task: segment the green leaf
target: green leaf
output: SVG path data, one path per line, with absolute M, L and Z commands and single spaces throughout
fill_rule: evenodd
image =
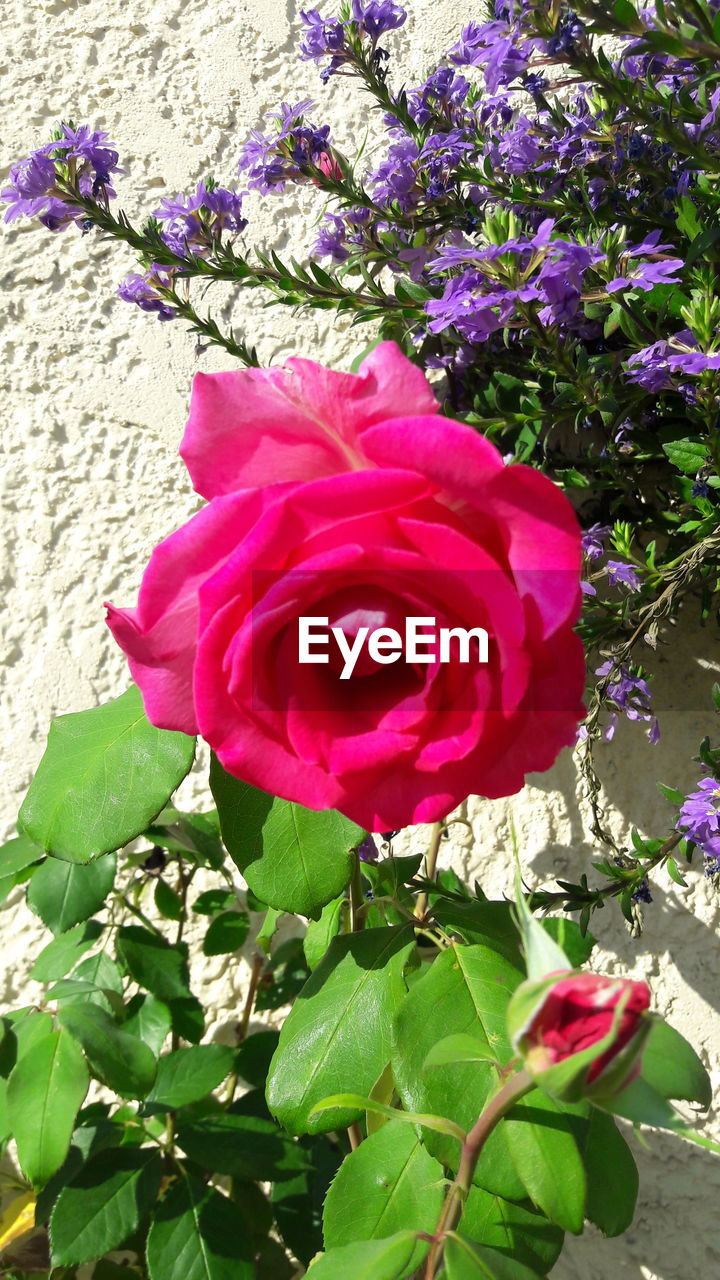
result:
M 588 1185 L 586 1215 L 606 1236 L 614 1237 L 622 1234 L 629 1228 L 633 1220 L 639 1185 L 638 1173 L 632 1153 L 611 1117 L 595 1107 L 591 1107 L 584 1157 Z
M 147 1240 L 146 1259 L 150 1280 L 173 1280 L 181 1275 L 184 1280 L 254 1280 L 255 1272 L 250 1249 L 238 1229 L 237 1209 L 227 1197 L 193 1177 L 183 1176 L 173 1184 L 156 1210 Z
M 349 906 L 347 898 L 343 896 L 333 900 L 324 907 L 318 921 L 309 921 L 303 943 L 303 948 L 309 968 L 314 969 L 326 953 L 333 938 L 341 931 L 343 922 L 348 912 Z
M 274 1184 L 272 1191 L 272 1207 L 276 1224 L 284 1242 L 304 1266 L 308 1266 L 313 1257 L 323 1249 L 322 1222 L 323 1205 L 331 1182 L 342 1160 L 342 1154 L 337 1146 L 324 1135 L 317 1135 L 312 1138 L 301 1139 L 301 1144 L 308 1155 L 310 1166 L 307 1171 L 293 1179 Z
M 118 965 L 103 951 L 83 959 L 73 970 L 71 975 L 73 979 L 86 980 L 93 983 L 99 988 L 119 995 L 123 994 L 123 977 Z
M 99 1080 L 124 1098 L 144 1098 L 152 1085 L 156 1074 L 156 1060 L 149 1047 L 141 1040 L 119 1027 L 106 1012 L 95 1004 L 72 1003 L 63 1007 L 58 1014 L 59 1021 L 84 1050 L 92 1073 Z
M 685 1120 L 653 1087 L 640 1077 L 627 1086 L 618 1094 L 597 1104 L 604 1110 L 629 1120 L 636 1124 L 644 1124 L 669 1130 L 706 1149 L 720 1154 L 720 1144 L 699 1134 L 694 1130 L 689 1128 Z
M 584 1164 L 576 1143 L 574 1131 L 568 1108 L 539 1090 L 533 1090 L 523 1101 L 517 1104 L 502 1125 L 518 1171 L 531 1199 L 546 1216 L 564 1230 L 577 1234 L 582 1232 L 585 1210 L 587 1183 Z
M 43 1186 L 62 1164 L 67 1154 L 77 1112 L 87 1092 L 89 1077 L 83 1054 L 65 1030 L 59 1029 L 44 1036 L 20 1057 L 9 1078 L 7 1098 L 9 1120 L 16 1140 L 19 1163 L 26 1177 L 36 1186 Z
M 65 1266 L 87 1262 L 120 1246 L 143 1222 L 157 1196 L 163 1172 L 162 1158 L 156 1148 L 129 1149 L 125 1148 L 112 1148 L 103 1151 L 91 1158 L 74 1178 L 61 1190 L 51 1215 L 49 1226 L 52 1266 Z
M 462 1145 L 466 1136 L 463 1130 L 453 1122 L 443 1117 L 424 1113 L 407 1112 L 376 1100 L 369 1096 L 351 1093 L 344 1093 L 329 1096 L 315 1105 L 311 1112 L 311 1116 L 327 1111 L 342 1108 L 353 1108 L 379 1114 L 387 1118 L 415 1126 L 420 1125 L 432 1131 L 451 1137 Z
M 407 1280 L 421 1263 L 428 1251 L 428 1244 L 417 1240 L 413 1232 L 403 1231 L 385 1239 L 354 1243 L 321 1255 L 311 1265 L 307 1273 L 307 1280 Z
M 176 1109 L 205 1097 L 223 1081 L 233 1067 L 234 1053 L 230 1047 L 214 1044 L 182 1048 L 161 1057 L 158 1062 L 155 1082 L 146 1099 L 148 1103 L 155 1103 Z
M 104 906 L 115 880 L 116 858 L 114 854 L 108 854 L 87 865 L 61 861 L 56 858 L 48 858 L 36 871 L 28 887 L 27 902 L 32 910 L 55 935 L 64 933 L 73 926 L 86 920 Z
M 247 1037 L 238 1048 L 235 1058 L 235 1069 L 239 1076 L 254 1088 L 264 1088 L 271 1061 L 279 1041 L 279 1032 L 272 1030 L 265 1030 Z
M 685 798 L 682 792 L 681 792 L 657 781 L 656 785 L 661 794 L 672 803 L 676 805 L 682 805 Z
M 15 886 L 27 877 L 30 867 L 44 857 L 44 851 L 22 833 L 19 837 L 12 839 L 0 847 L 0 904 L 2 904 Z
M 188 772 L 194 759 L 195 740 L 184 734 L 157 729 L 146 719 L 139 690 L 134 686 L 121 697 L 91 710 L 59 717 L 51 725 L 47 747 L 21 809 L 19 820 L 28 836 L 49 853 L 68 861 L 83 863 L 121 847 L 143 832 Z
M 516 871 L 515 891 L 517 918 L 522 941 L 528 979 L 542 980 L 547 974 L 569 969 L 572 967 L 562 947 L 552 938 L 539 919 L 532 914 L 524 893 L 519 868 Z
M 570 963 L 575 968 L 580 968 L 587 962 L 596 944 L 596 939 L 588 932 L 583 934 L 578 924 L 564 915 L 554 917 L 546 917 L 542 922 L 542 927 L 558 945 Z
M 445 1248 L 445 1257 L 447 1280 L 541 1280 L 537 1273 L 512 1257 L 453 1233 L 448 1239 Z
M 417 1133 L 397 1120 L 392 1120 L 368 1138 L 346 1158 L 329 1190 L 324 1207 L 324 1236 L 326 1249 L 332 1249 L 358 1241 L 379 1239 L 403 1230 L 423 1231 L 432 1234 L 436 1226 L 443 1203 L 445 1188 L 443 1168 L 427 1153 Z
M 172 1023 L 170 1008 L 152 995 L 139 994 L 132 999 L 128 1006 L 128 1015 L 123 1028 L 140 1039 L 158 1056 L 167 1036 L 170 1032 Z
M 164 918 L 177 921 L 182 918 L 183 910 L 182 900 L 176 891 L 161 878 L 157 881 L 154 894 L 154 904 L 157 910 Z
M 279 1181 L 293 1177 L 307 1167 L 307 1158 L 301 1146 L 291 1140 L 270 1120 L 255 1116 L 226 1112 L 199 1120 L 178 1123 L 177 1143 L 192 1160 L 213 1172 L 250 1181 Z
M 406 994 L 401 972 L 414 946 L 412 931 L 406 926 L 368 930 L 334 939 L 327 953 L 304 986 L 284 1024 L 268 1078 L 267 1094 L 268 1106 L 290 1133 L 320 1132 L 348 1125 L 359 1117 L 355 1109 L 309 1118 L 313 1105 L 329 1095 L 349 1088 L 368 1094 L 389 1058 L 391 1020 Z
M 652 1028 L 642 1055 L 641 1077 L 663 1098 L 694 1102 L 706 1109 L 712 1103 L 712 1086 L 710 1078 L 702 1062 L 695 1051 L 682 1035 L 660 1018 L 653 1018 Z
M 522 980 L 523 974 L 498 952 L 480 944 L 452 946 L 438 956 L 421 979 L 412 986 L 394 1021 L 392 1062 L 397 1091 L 407 1111 L 445 1116 L 469 1132 L 497 1084 L 497 1072 L 489 1062 L 455 1063 L 422 1070 L 428 1055 L 438 1041 L 454 1034 L 480 1038 L 490 1045 L 503 1065 L 509 1061 L 512 1052 L 506 1033 L 506 1010 L 511 993 Z M 501 1125 L 492 1133 L 484 1147 L 475 1174 L 476 1184 L 511 1199 L 521 1199 L 527 1194 L 516 1170 Z M 425 1139 L 429 1151 L 442 1163 L 457 1170 L 459 1152 L 455 1140 L 428 1132 Z
M 504 956 L 508 962 L 518 968 L 522 967 L 519 934 L 512 913 L 511 904 L 503 901 L 489 901 L 460 903 L 453 901 L 441 900 L 433 905 L 433 916 L 442 927 L 457 933 L 469 943 L 480 944 Z
M 228 911 L 214 917 L 209 926 L 203 942 L 203 955 L 208 956 L 230 954 L 242 948 L 247 938 L 249 927 L 249 919 L 246 913 L 241 911 Z
M 46 983 L 63 978 L 76 964 L 84 952 L 92 947 L 103 932 L 103 926 L 94 919 L 83 924 L 79 924 L 56 938 L 45 947 L 37 957 L 30 971 L 30 977 L 39 982 Z
M 214 915 L 231 908 L 237 904 L 237 898 L 234 891 L 223 889 L 211 889 L 200 894 L 193 904 L 192 909 L 195 913 L 206 915 Z
M 445 1037 L 434 1045 L 427 1056 L 423 1065 L 424 1070 L 434 1067 L 443 1066 L 460 1062 L 497 1062 L 497 1057 L 494 1049 L 477 1035 L 458 1034 Z
M 693 476 L 703 467 L 708 457 L 708 446 L 706 442 L 695 441 L 688 439 L 662 443 L 663 450 L 669 459 L 682 473 Z
M 560 1255 L 565 1234 L 543 1215 L 489 1193 L 477 1187 L 472 1187 L 464 1206 L 459 1228 L 463 1235 L 481 1244 L 501 1251 L 529 1268 L 542 1274 L 550 1270 Z
M 186 998 L 190 993 L 188 984 L 189 978 L 186 948 L 182 944 L 173 947 L 162 937 L 140 926 L 130 925 L 119 928 L 117 935 L 117 947 L 118 957 L 134 980 L 143 988 L 149 991 L 163 1001 L 168 1001 Z
M 317 919 L 323 906 L 339 895 L 349 882 L 353 863 L 351 849 L 362 841 L 364 831 L 333 810 L 315 811 L 271 796 L 227 774 L 214 756 L 211 763 L 210 782 L 219 813 L 224 843 L 253 893 L 267 906 Z

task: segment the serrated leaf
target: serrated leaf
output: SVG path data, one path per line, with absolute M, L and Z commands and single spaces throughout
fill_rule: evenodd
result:
M 512 1054 L 506 1031 L 506 1014 L 511 993 L 520 983 L 524 975 L 501 955 L 484 945 L 452 946 L 438 956 L 421 979 L 412 985 L 396 1016 L 393 1029 L 392 1067 L 398 1093 L 406 1111 L 445 1116 L 466 1132 L 470 1130 L 497 1086 L 497 1070 L 488 1062 L 456 1063 L 423 1071 L 423 1064 L 434 1045 L 448 1034 L 478 1035 L 492 1046 L 503 1065 L 508 1062 Z M 476 1184 L 511 1199 L 521 1199 L 527 1193 L 511 1158 L 502 1124 L 492 1133 L 484 1147 L 474 1176 Z M 425 1139 L 429 1152 L 449 1168 L 457 1169 L 459 1153 L 456 1141 L 428 1131 Z
M 135 996 L 128 1006 L 128 1017 L 124 1025 L 127 1031 L 144 1042 L 157 1057 L 165 1040 L 171 1029 L 172 1022 L 170 1008 L 154 996 L 150 994 Z
M 466 1238 L 454 1232 L 449 1236 L 445 1248 L 446 1280 L 542 1280 L 538 1273 L 511 1257 Z
M 661 1018 L 653 1018 L 651 1031 L 642 1054 L 641 1077 L 663 1098 L 689 1101 L 706 1108 L 711 1105 L 713 1095 L 711 1080 L 705 1067 L 695 1051 L 685 1038 Z
M 59 1009 L 58 1018 L 61 1024 L 83 1049 L 93 1075 L 124 1098 L 144 1098 L 155 1080 L 156 1060 L 148 1046 L 135 1036 L 120 1028 L 106 1012 L 95 1004 L 72 1003 Z
M 158 1061 L 155 1082 L 145 1101 L 177 1109 L 205 1097 L 223 1081 L 233 1067 L 234 1051 L 227 1046 L 212 1044 L 181 1048 L 163 1056 Z
M 50 854 L 67 861 L 83 863 L 117 849 L 144 831 L 188 772 L 194 759 L 195 740 L 187 735 L 154 728 L 145 715 L 139 690 L 134 686 L 119 698 L 89 711 L 61 716 L 52 722 L 46 748 L 21 809 L 19 819 L 26 834 Z
M 52 1266 L 64 1266 L 85 1263 L 122 1245 L 146 1217 L 157 1196 L 163 1172 L 162 1159 L 156 1148 L 129 1149 L 125 1148 L 110 1148 L 92 1157 L 72 1180 L 61 1190 L 51 1215 L 49 1227 Z
M 182 1122 L 178 1125 L 177 1143 L 193 1161 L 214 1172 L 249 1181 L 280 1181 L 293 1177 L 307 1167 L 307 1158 L 301 1146 L 293 1141 L 273 1122 L 262 1117 L 228 1112 L 193 1121 Z
M 550 1270 L 560 1255 L 564 1238 L 563 1231 L 538 1212 L 491 1194 L 477 1187 L 472 1187 L 464 1205 L 459 1227 L 461 1234 L 478 1243 L 501 1251 L 529 1268 L 542 1274 Z
M 415 942 L 409 926 L 375 929 L 333 939 L 328 952 L 304 986 L 283 1027 L 268 1079 L 267 1094 L 268 1106 L 290 1133 L 319 1132 L 348 1125 L 359 1117 L 355 1110 L 309 1118 L 313 1106 L 327 1096 L 348 1089 L 369 1092 L 389 1057 L 391 1020 L 406 994 L 401 972 Z
M 669 459 L 682 473 L 693 476 L 701 469 L 707 460 L 708 454 L 708 446 L 706 442 L 695 441 L 688 439 L 662 443 L 663 450 Z
M 568 1108 L 540 1090 L 533 1090 L 523 1101 L 517 1104 L 502 1125 L 518 1171 L 531 1199 L 546 1216 L 565 1231 L 580 1234 L 583 1226 L 587 1188 L 587 1181 L 582 1157 L 577 1146 Z M 562 1168 L 562 1177 L 557 1176 Z
M 113 886 L 116 872 L 116 857 L 112 852 L 88 864 L 66 862 L 50 857 L 36 870 L 28 887 L 27 903 L 54 935 L 62 934 L 75 925 L 85 921 L 104 906 Z
M 350 880 L 353 862 L 351 849 L 362 841 L 364 831 L 333 810 L 313 811 L 288 801 L 278 799 L 227 774 L 213 756 L 210 775 L 210 783 L 219 813 L 224 843 L 253 893 L 269 907 L 318 919 L 323 906 L 341 893 Z
M 189 995 L 187 952 L 183 946 L 172 946 L 161 936 L 153 933 L 141 926 L 129 925 L 118 929 L 116 942 L 118 955 L 131 976 L 139 985 L 164 1001 L 181 999 Z
M 329 1251 L 313 1261 L 307 1273 L 307 1280 L 407 1280 L 421 1263 L 428 1251 L 428 1244 L 417 1240 L 413 1232 L 404 1231 L 382 1240 L 364 1241 Z
M 59 1029 L 42 1037 L 19 1058 L 9 1078 L 7 1095 L 8 1117 L 16 1141 L 19 1163 L 26 1177 L 36 1186 L 43 1186 L 62 1164 L 67 1154 L 77 1112 L 87 1092 L 89 1077 L 83 1054 L 65 1030 Z
M 181 1275 L 184 1280 L 255 1280 L 255 1270 L 249 1245 L 238 1230 L 237 1207 L 217 1190 L 193 1177 L 182 1176 L 170 1188 L 155 1212 L 147 1239 L 146 1258 L 150 1280 L 173 1280 Z
M 83 953 L 91 948 L 103 932 L 103 926 L 94 919 L 83 924 L 79 924 L 65 933 L 61 934 L 46 946 L 37 957 L 30 971 L 30 977 L 39 982 L 46 983 L 63 978 L 77 963 Z
M 444 1172 L 442 1166 L 427 1153 L 417 1133 L 397 1120 L 392 1120 L 369 1137 L 345 1159 L 329 1190 L 324 1207 L 324 1230 L 325 1248 L 332 1249 L 358 1241 L 382 1238 L 402 1230 L 422 1231 L 432 1234 L 437 1224 L 445 1193 Z

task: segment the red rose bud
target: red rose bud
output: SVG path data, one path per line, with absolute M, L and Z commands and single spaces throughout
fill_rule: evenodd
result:
M 523 983 L 513 998 L 509 1015 L 514 1048 L 523 1057 L 525 1068 L 541 1087 L 555 1096 L 570 1100 L 585 1096 L 608 1097 L 621 1092 L 640 1072 L 640 1058 L 651 1024 L 647 1012 L 650 1006 L 650 991 L 645 983 L 585 973 L 574 973 L 554 980 L 552 975 L 542 982 Z

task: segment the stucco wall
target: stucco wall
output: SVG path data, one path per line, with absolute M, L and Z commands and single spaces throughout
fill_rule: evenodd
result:
M 51 715 L 87 707 L 127 687 L 125 663 L 103 626 L 101 601 L 133 602 L 139 576 L 154 543 L 198 506 L 176 454 L 193 371 L 228 367 L 230 361 L 214 348 L 199 357 L 182 323 L 161 325 L 113 297 L 120 278 L 135 266 L 130 250 L 71 232 L 55 237 L 26 223 L 3 231 L 1 324 L 4 526 L 2 649 L 7 664 L 3 706 L 2 816 L 8 833 L 42 748 Z M 4 0 L 1 169 L 47 138 L 50 124 L 61 115 L 109 130 L 128 172 L 120 181 L 121 202 L 138 221 L 154 209 L 162 195 L 190 189 L 202 175 L 231 180 L 239 146 L 264 109 L 315 94 L 340 146 L 356 146 L 369 124 L 368 100 L 339 80 L 322 90 L 314 66 L 296 61 L 291 33 L 299 5 L 288 0 Z M 638 1153 L 643 1185 L 636 1225 L 622 1240 L 604 1241 L 595 1234 L 573 1242 L 554 1273 L 561 1280 L 684 1280 L 689 1274 L 717 1275 L 720 1251 L 716 1226 L 720 1161 L 667 1137 L 650 1135 Z M 659 1006 L 718 1072 L 720 957 L 716 941 L 717 893 L 696 872 L 686 892 L 661 882 L 640 940 L 633 942 L 614 908 L 601 913 L 593 925 L 602 945 L 597 964 L 650 979 Z M 639 727 L 623 726 L 603 756 L 615 831 L 626 838 L 630 820 L 652 834 L 662 834 L 666 811 L 648 771 L 679 787 L 694 780 L 690 759 L 708 725 L 708 690 L 719 661 L 717 637 L 705 632 L 700 646 L 689 627 L 658 657 L 662 742 L 651 752 Z M 475 841 L 456 836 L 444 855 L 477 874 L 488 891 L 506 891 L 511 883 L 510 822 L 515 826 L 529 879 L 577 878 L 593 860 L 572 762 L 569 756 L 512 802 L 470 804 Z M 364 338 L 323 313 L 297 318 L 248 294 L 233 308 L 233 321 L 270 363 L 296 352 L 347 367 Z M 411 21 L 395 40 L 397 81 L 418 82 L 463 22 L 479 15 L 474 0 L 410 0 Z M 46 937 L 16 897 L 0 913 L 0 1001 L 3 1007 L 29 998 L 25 973 Z M 313 194 L 248 201 L 248 241 L 299 251 L 312 239 Z M 219 959 L 205 962 L 203 995 L 216 1006 L 211 1033 L 220 1035 L 239 1004 L 246 969 Z M 199 779 L 186 784 L 187 792 L 202 795 Z

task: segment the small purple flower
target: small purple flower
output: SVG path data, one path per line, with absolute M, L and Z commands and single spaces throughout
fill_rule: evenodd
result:
M 379 851 L 372 834 L 368 834 L 358 847 L 358 855 L 360 862 L 369 863 L 374 863 L 378 861 L 379 857 Z
M 268 113 L 268 118 L 279 121 L 279 126 L 274 132 L 266 134 L 259 130 L 254 130 L 242 149 L 238 164 L 239 172 L 248 172 L 248 186 L 265 194 L 272 191 L 282 192 L 287 181 L 300 182 L 312 180 L 311 170 L 326 171 L 330 155 L 331 142 L 329 126 L 317 127 L 306 121 L 306 113 L 313 104 L 311 100 L 305 100 L 295 105 L 282 102 L 279 111 Z
M 331 213 L 324 213 L 312 251 L 314 257 L 328 257 L 337 262 L 345 261 L 350 256 L 347 247 L 348 227 L 345 221 L 341 216 Z
M 712 875 L 720 869 L 720 782 L 713 777 L 704 777 L 697 785 L 697 789 L 687 795 L 679 813 L 676 829 L 683 832 L 687 838 L 699 845 L 706 859 L 715 864 L 711 868 Z
M 636 570 L 630 565 L 625 562 L 615 561 L 608 561 L 606 568 L 611 582 L 615 585 L 621 585 L 625 587 L 632 593 L 638 592 L 642 586 L 642 581 Z
M 682 259 L 673 258 L 651 262 L 647 261 L 628 262 L 628 272 L 626 276 L 617 277 L 606 284 L 606 292 L 611 293 L 628 288 L 639 289 L 646 292 L 652 289 L 656 284 L 671 283 L 677 283 L 677 274 L 684 265 Z
M 189 249 L 202 257 L 215 248 L 224 230 L 237 234 L 246 228 L 247 220 L 242 217 L 242 196 L 228 189 L 212 186 L 200 181 L 194 195 L 164 198 L 153 216 L 164 223 L 162 238 L 177 256 L 184 256 Z
M 582 547 L 583 553 L 588 560 L 595 560 L 601 558 L 605 551 L 603 541 L 608 537 L 611 532 L 611 526 L 595 523 L 586 530 L 582 536 Z
M 707 481 L 701 478 L 696 478 L 691 489 L 691 496 L 694 498 L 705 498 L 709 497 L 710 489 Z
M 323 18 L 316 9 L 300 10 L 300 18 L 306 27 L 300 47 L 300 56 L 305 60 L 319 61 L 328 56 L 336 58 L 345 53 L 345 24 L 337 17 Z
M 614 670 L 614 678 L 607 687 L 607 697 L 617 710 L 610 717 L 604 734 L 605 740 L 610 741 L 614 736 L 618 720 L 618 712 L 624 714 L 629 720 L 649 722 L 648 741 L 654 745 L 659 741 L 660 735 L 659 725 L 650 708 L 651 694 L 647 681 L 638 675 L 633 675 L 629 667 L 624 663 L 617 670 L 612 660 L 608 660 L 595 670 L 597 676 L 604 677 Z
M 170 283 L 171 275 L 168 269 L 159 264 L 154 264 L 151 270 L 142 275 L 135 273 L 129 274 L 121 283 L 117 291 L 118 295 L 122 300 L 136 304 L 144 311 L 157 314 L 159 320 L 168 321 L 177 318 L 177 313 L 169 303 L 157 291 L 157 285 L 166 286 Z
M 403 7 L 392 0 L 352 0 L 352 17 L 358 24 L 362 31 L 368 35 L 374 43 L 385 32 L 399 28 L 406 22 L 407 14 Z
M 106 201 L 116 195 L 110 184 L 111 173 L 119 171 L 117 150 L 106 144 L 107 133 L 90 130 L 88 126 L 76 127 L 63 123 L 57 138 L 35 150 L 26 158 L 12 166 L 9 177 L 9 185 L 0 192 L 0 198 L 9 205 L 4 220 L 11 222 L 22 216 L 35 217 L 50 230 L 59 231 L 75 222 L 82 224 L 86 216 L 82 208 L 63 198 L 58 184 L 58 165 L 67 166 L 60 171 L 65 178 L 69 173 L 81 194 Z
M 593 584 L 587 580 L 580 580 L 580 589 L 583 595 L 591 597 L 597 596 L 597 591 Z

